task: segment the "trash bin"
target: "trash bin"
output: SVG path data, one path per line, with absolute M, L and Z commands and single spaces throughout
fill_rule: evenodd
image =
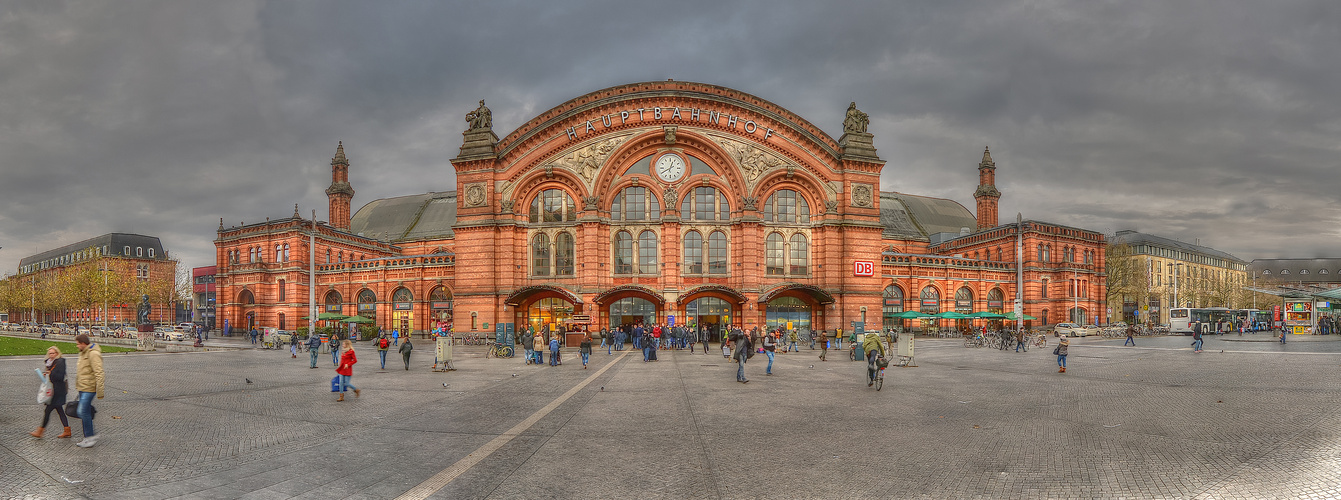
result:
M 331 352 L 331 340 L 327 335 L 323 334 L 320 337 L 320 342 L 319 353 L 325 354 Z

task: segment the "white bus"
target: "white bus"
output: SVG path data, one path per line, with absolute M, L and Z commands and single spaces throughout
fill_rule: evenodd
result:
M 1195 321 L 1204 324 L 1210 324 L 1203 331 L 1207 333 L 1214 333 L 1216 322 L 1232 322 L 1235 318 L 1237 311 L 1222 307 L 1211 307 L 1207 308 L 1170 308 L 1170 332 L 1192 335 L 1191 323 Z

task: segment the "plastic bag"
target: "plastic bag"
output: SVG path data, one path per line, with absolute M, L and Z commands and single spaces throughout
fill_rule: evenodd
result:
M 39 388 L 37 399 L 39 404 L 46 404 L 50 402 L 54 393 L 54 387 L 47 376 L 37 369 L 35 369 L 42 382 Z
M 331 392 L 340 392 L 341 387 L 340 380 L 340 376 L 336 375 L 331 382 Z

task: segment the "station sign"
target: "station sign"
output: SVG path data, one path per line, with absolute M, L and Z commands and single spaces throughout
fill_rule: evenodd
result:
M 870 276 L 874 276 L 874 261 L 854 261 L 854 276 L 862 277 L 863 276 L 869 277 Z

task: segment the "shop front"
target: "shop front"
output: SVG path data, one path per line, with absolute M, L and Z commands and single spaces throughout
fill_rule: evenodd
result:
M 1310 299 L 1285 299 L 1283 311 L 1284 315 L 1284 325 L 1287 331 L 1293 334 L 1310 334 L 1315 323 L 1313 301 L 1310 297 Z
M 453 319 L 453 297 L 450 291 L 445 287 L 440 286 L 433 289 L 429 297 L 429 306 L 432 324 L 429 327 L 447 329 L 451 328 Z
M 401 287 L 394 291 L 392 295 L 392 327 L 396 330 L 405 335 L 409 335 L 413 333 L 415 326 L 415 316 L 413 308 L 413 295 L 408 288 Z

